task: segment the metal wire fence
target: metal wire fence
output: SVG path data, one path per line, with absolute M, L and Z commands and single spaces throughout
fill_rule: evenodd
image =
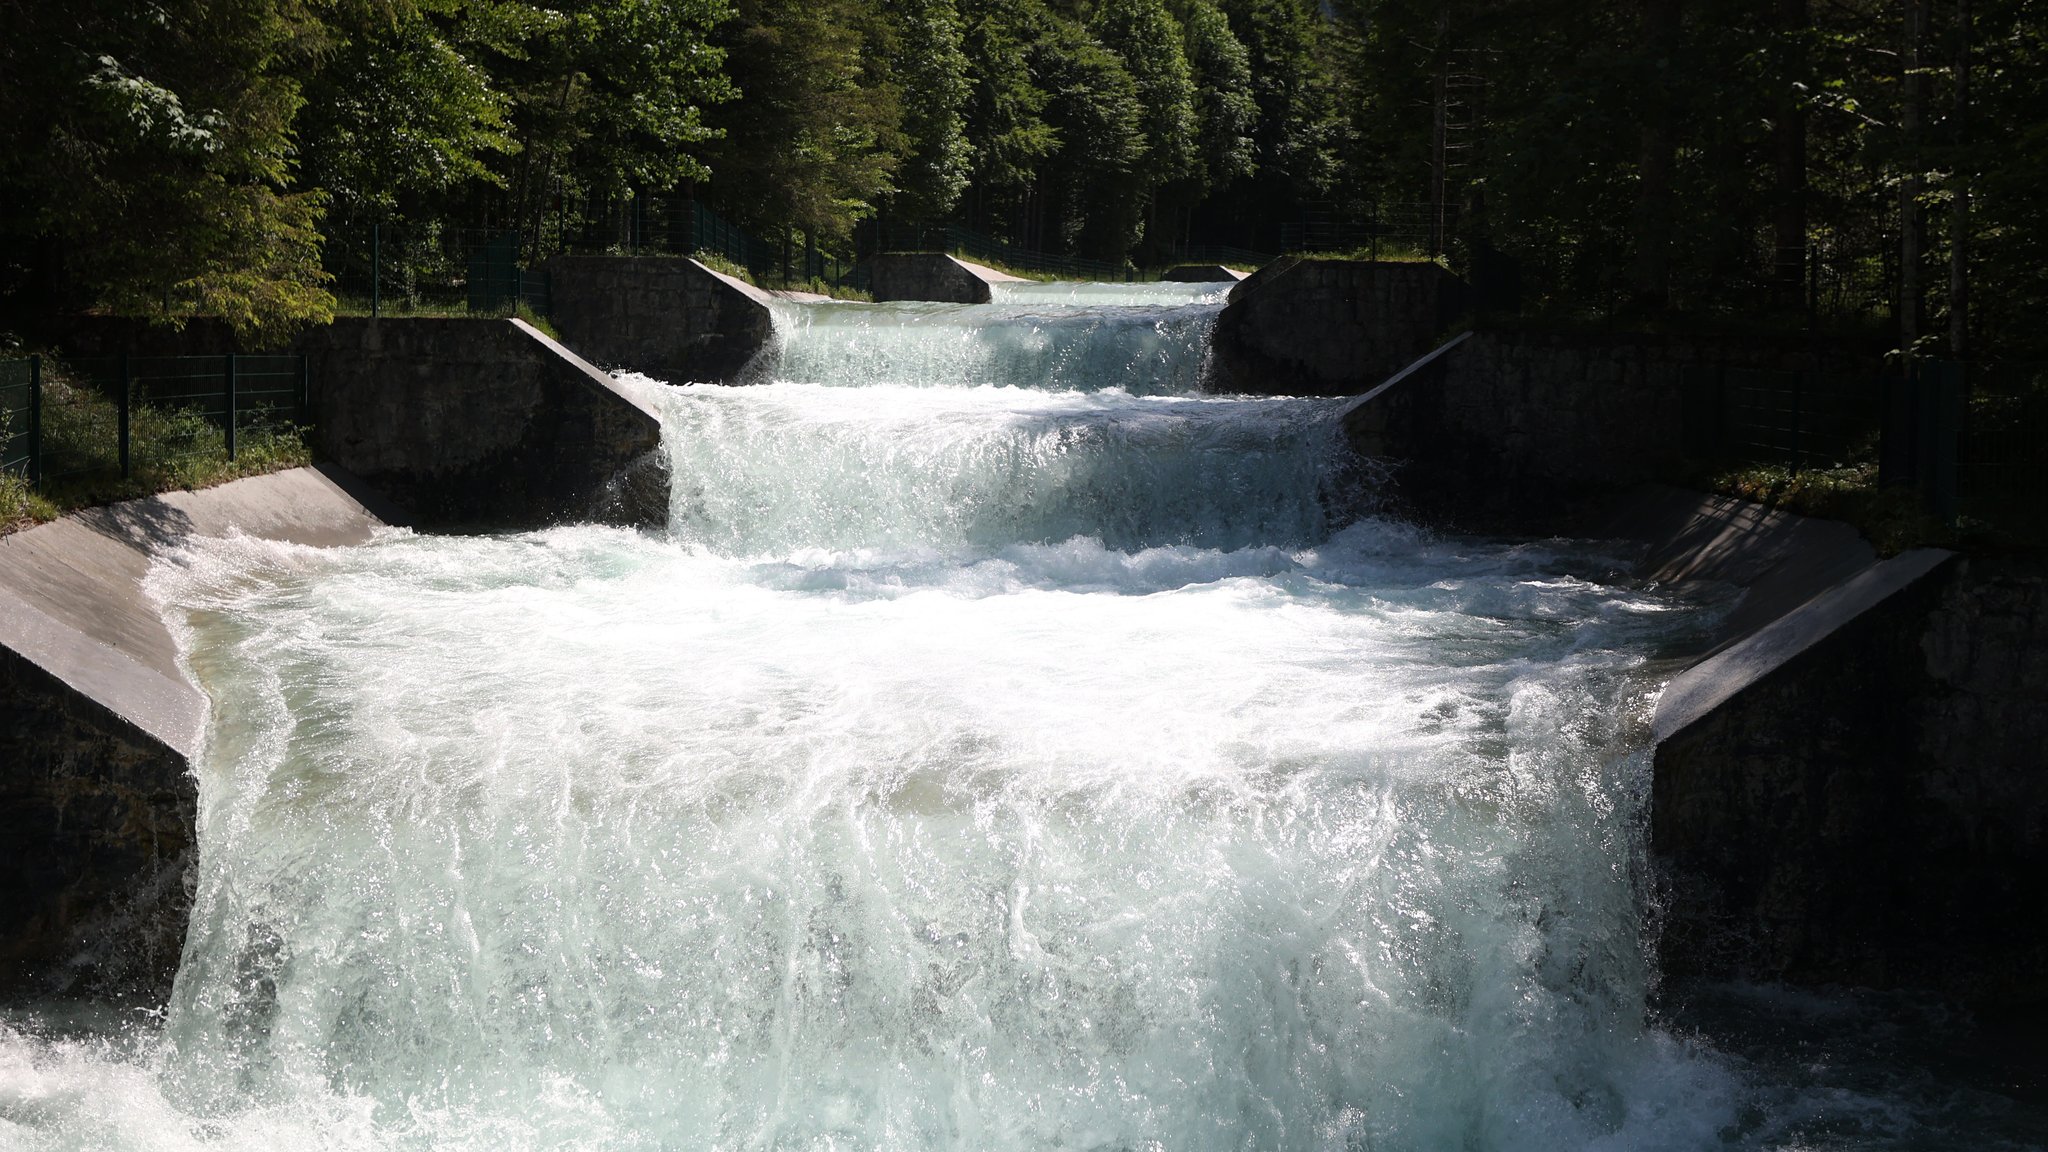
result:
M 1688 452 L 1696 458 L 1790 465 L 1794 469 L 1831 467 L 1871 456 L 1884 428 L 1885 390 L 1870 374 L 1756 370 L 1722 365 L 1688 366 L 1681 375 Z
M 866 244 L 879 252 L 944 252 L 1003 266 L 1011 270 L 1066 279 L 1125 281 L 1138 277 L 1134 266 L 1029 250 L 997 240 L 973 230 L 950 224 L 925 225 L 893 223 L 871 226 L 866 235 Z
M 519 231 L 500 228 L 462 228 L 403 221 L 337 228 L 325 255 L 333 289 L 343 312 L 370 315 L 508 315 L 523 309 L 545 316 L 551 309 L 551 284 Z
M 1280 225 L 1280 240 L 1283 253 L 1334 252 L 1361 253 L 1375 260 L 1384 255 L 1435 255 L 1450 245 L 1452 220 L 1441 207 L 1425 202 L 1399 202 L 1355 206 L 1341 211 L 1326 206 L 1301 220 Z
M 1972 367 L 1963 374 L 1967 385 L 1955 434 L 1955 516 L 2004 527 L 2038 540 L 2048 535 L 2048 364 L 2002 364 Z
M 252 432 L 278 433 L 306 424 L 306 361 L 303 355 L 228 355 L 218 356 L 133 356 L 72 361 L 61 376 L 44 373 L 41 358 L 0 362 L 0 466 L 41 485 L 87 476 L 131 478 L 138 469 L 172 470 L 197 456 L 219 454 L 236 461 L 241 441 Z
M 40 356 L 16 359 L 0 360 L 0 470 L 25 475 L 32 483 L 39 479 L 40 470 L 39 434 L 42 361 Z

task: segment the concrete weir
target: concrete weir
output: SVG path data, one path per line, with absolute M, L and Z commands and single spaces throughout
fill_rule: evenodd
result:
M 1434 263 L 1285 258 L 1265 266 L 1233 287 L 1214 334 L 1217 391 L 1335 396 L 1358 395 L 1389 377 L 1437 342 L 1440 333 L 1463 311 L 1463 283 Z
M 870 291 L 874 301 L 926 301 L 971 304 L 990 303 L 993 283 L 1021 282 L 1021 278 L 1012 276 L 941 253 L 881 253 L 869 259 Z
M 199 747 L 209 701 L 183 674 L 172 636 L 141 586 L 155 555 L 189 538 L 235 533 L 311 546 L 362 544 L 387 524 L 460 529 L 524 529 L 562 520 L 663 523 L 668 502 L 658 412 L 552 339 L 518 319 L 343 319 L 303 337 L 316 445 L 330 464 L 92 509 L 0 539 L 0 844 L 0 998 L 69 992 L 160 1000 L 176 967 L 185 928 L 197 802 L 189 764 Z
M 559 256 L 546 264 L 551 279 L 552 321 L 567 345 L 596 364 L 634 369 L 672 382 L 725 383 L 738 379 L 752 359 L 773 340 L 770 294 L 686 257 L 620 256 Z
M 532 526 L 567 519 L 595 519 L 631 525 L 662 523 L 666 512 L 658 413 L 589 363 L 522 320 L 416 318 L 397 320 L 344 319 L 303 339 L 309 359 L 309 397 L 317 446 L 323 454 L 385 495 L 423 527 L 464 529 Z
M 250 478 L 199 492 L 176 492 L 90 510 L 0 539 L 0 840 L 9 846 L 0 856 L 0 998 L 59 992 L 159 1000 L 177 964 L 186 928 L 188 870 L 194 865 L 195 784 L 190 771 L 208 713 L 208 700 L 180 669 L 175 641 L 141 586 L 155 555 L 185 539 L 234 533 L 313 546 L 362 544 L 388 522 L 353 478 L 331 466 Z
M 1617 345 L 1613 362 L 1640 364 L 1639 375 L 1604 368 L 1598 356 L 1546 360 L 1572 386 L 1549 394 L 1553 403 L 1581 406 L 1598 419 L 1532 427 L 1513 402 L 1486 408 L 1477 398 L 1498 393 L 1504 348 L 1528 347 L 1479 334 L 1458 336 L 1360 397 L 1340 417 L 1361 453 L 1398 462 L 1403 496 L 1437 519 L 1495 530 L 1537 530 L 1635 542 L 1643 551 L 1636 576 L 1666 586 L 1709 580 L 1744 590 L 1707 647 L 1668 683 L 1656 711 L 1650 843 L 1661 886 L 1661 960 L 1672 985 L 1735 978 L 1935 991 L 1972 1004 L 2048 1009 L 2048 782 L 2040 753 L 2048 738 L 2048 582 L 2037 573 L 1998 571 L 1932 548 L 1881 558 L 1853 527 L 1643 482 L 1660 461 L 1679 452 L 1677 418 L 1657 405 L 1614 405 L 1638 416 L 1633 454 L 1608 403 L 1624 391 L 1675 398 L 1678 355 Z

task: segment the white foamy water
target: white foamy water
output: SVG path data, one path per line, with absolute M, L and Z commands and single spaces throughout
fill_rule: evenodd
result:
M 927 303 L 777 305 L 778 346 L 760 367 L 778 381 L 863 386 L 882 384 L 922 387 L 999 386 L 1090 391 L 1113 389 L 1138 396 L 1197 391 L 1205 367 L 1209 335 L 1229 285 L 1151 283 L 1139 284 L 1007 283 L 992 285 L 993 303 L 979 306 Z
M 164 1021 L 61 1031 L 28 1012 L 0 1026 L 0 1149 L 1666 1149 L 1720 1147 L 1751 1096 L 1720 1059 L 1645 1025 L 1641 743 L 1658 648 L 1698 627 L 1697 607 L 1588 578 L 1616 565 L 1554 548 L 1439 539 L 1370 514 L 1369 480 L 1329 436 L 1325 403 L 1142 395 L 1053 376 L 1034 389 L 880 374 L 856 357 L 830 372 L 737 390 L 660 387 L 676 496 L 666 535 L 585 526 L 503 537 L 423 538 L 399 531 L 365 548 L 313 551 L 237 539 L 193 546 L 152 578 L 215 711 L 201 768 L 202 867 L 185 961 Z M 828 366 L 815 325 L 786 332 L 783 350 Z M 917 328 L 931 311 L 863 309 L 871 328 Z M 1124 349 L 1114 325 L 1076 347 Z M 1017 325 L 1001 302 L 974 323 Z

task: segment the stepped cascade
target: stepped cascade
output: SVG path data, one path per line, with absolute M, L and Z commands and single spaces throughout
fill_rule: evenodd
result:
M 1226 285 L 1001 285 L 990 305 L 778 304 L 776 346 L 738 388 L 626 378 L 661 406 L 673 491 L 666 533 L 584 526 L 505 536 L 388 535 L 359 549 L 308 550 L 244 539 L 197 542 L 156 569 L 151 584 L 213 709 L 201 767 L 201 862 L 189 939 L 168 1012 L 140 1022 L 45 1012 L 0 1017 L 0 1148 L 665 1149 L 1645 1149 L 1769 1143 L 1787 1134 L 1728 1058 L 1649 1023 L 1644 728 L 1666 650 L 1698 634 L 1721 605 L 1629 585 L 1595 548 L 1433 536 L 1380 511 L 1373 463 L 1350 458 L 1328 401 L 1205 395 L 1202 360 Z

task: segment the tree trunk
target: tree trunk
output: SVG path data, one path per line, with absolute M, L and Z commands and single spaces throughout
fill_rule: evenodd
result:
M 1778 79 L 1778 106 L 1774 131 L 1775 204 L 1774 225 L 1774 293 L 1780 308 L 1799 306 L 1807 280 L 1807 132 L 1805 97 L 1800 89 L 1807 77 L 1806 38 L 1810 19 L 1807 0 L 1778 0 L 1778 10 L 1782 65 Z
M 1920 202 L 1922 191 L 1921 131 L 1925 112 L 1924 55 L 1926 0 L 1904 0 L 1904 31 L 1901 123 L 1904 167 L 1899 194 L 1900 231 L 1899 328 L 1902 349 L 1909 357 L 1921 334 L 1920 319 L 1924 287 L 1922 276 L 1924 237 Z
M 1967 128 L 1969 95 L 1972 18 L 1970 0 L 1956 0 L 1957 35 L 1954 74 L 1952 147 L 1955 157 L 1951 178 L 1954 183 L 1950 219 L 1949 343 L 1951 356 L 1959 361 L 1967 355 L 1968 287 L 1968 262 L 1970 231 L 1972 157 L 1969 151 Z
M 1681 0 L 1644 0 L 1641 25 L 1642 48 L 1647 65 L 1644 78 L 1648 90 L 1641 94 L 1644 112 L 1639 153 L 1639 191 L 1636 212 L 1637 253 L 1634 288 L 1637 305 L 1657 311 L 1669 306 L 1670 254 L 1674 196 L 1676 84 L 1675 61 Z

